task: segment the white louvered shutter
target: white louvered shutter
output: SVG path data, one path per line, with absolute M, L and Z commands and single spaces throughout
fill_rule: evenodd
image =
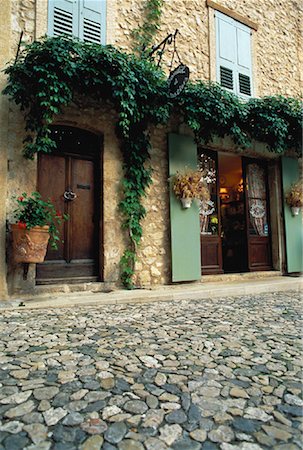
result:
M 216 55 L 217 81 L 225 88 L 244 97 L 250 97 L 252 94 L 252 78 L 251 49 L 251 37 L 249 28 L 233 19 L 219 12 L 216 12 Z
M 63 34 L 70 36 L 78 36 L 78 23 L 79 19 L 78 8 L 78 0 L 49 0 L 48 5 L 48 34 L 51 36 L 57 36 Z
M 217 79 L 223 87 L 236 93 L 236 81 L 235 77 L 237 54 L 236 47 L 237 43 L 236 34 L 236 29 L 231 18 L 217 12 L 216 13 L 216 39 L 217 47 L 216 45 L 217 67 Z
M 238 87 L 237 91 L 240 95 L 247 96 L 252 96 L 252 66 L 251 43 L 251 32 L 249 28 L 241 24 L 237 24 L 237 79 Z
M 90 42 L 100 44 L 105 44 L 106 37 L 105 36 L 106 14 L 106 0 L 79 0 L 80 4 L 79 38 L 86 42 Z

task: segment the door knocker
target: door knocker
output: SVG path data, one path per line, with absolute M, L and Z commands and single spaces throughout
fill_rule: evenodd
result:
M 76 199 L 77 197 L 77 195 L 70 189 L 69 189 L 65 191 L 63 195 L 64 199 L 68 201 L 72 201 Z

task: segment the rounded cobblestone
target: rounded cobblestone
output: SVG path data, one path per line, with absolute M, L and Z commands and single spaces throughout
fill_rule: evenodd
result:
M 0 320 L 0 448 L 5 450 L 27 448 L 43 450 L 56 449 L 132 449 L 143 450 L 186 449 L 253 450 L 263 448 L 300 450 L 303 427 L 302 372 L 300 306 L 300 294 L 293 292 L 269 294 L 161 303 L 120 305 L 38 310 L 3 309 Z

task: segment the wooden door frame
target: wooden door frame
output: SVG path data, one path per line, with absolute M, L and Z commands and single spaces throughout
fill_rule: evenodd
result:
M 66 151 L 61 152 L 55 149 L 50 155 L 58 155 L 67 156 L 80 159 L 93 161 L 94 167 L 95 186 L 96 188 L 94 194 L 94 206 L 98 205 L 98 218 L 97 216 L 98 224 L 95 229 L 96 234 L 95 238 L 98 243 L 98 250 L 97 254 L 98 266 L 98 282 L 104 282 L 104 221 L 103 182 L 103 168 L 104 146 L 104 138 L 103 134 L 78 126 L 72 125 L 69 123 L 60 122 L 51 126 L 53 130 L 60 128 L 68 128 L 91 134 L 97 137 L 98 141 L 98 149 L 96 148 L 95 154 L 88 154 L 84 151 L 80 152 Z M 37 187 L 39 184 L 39 179 L 40 175 L 39 166 L 39 157 L 37 163 Z M 66 281 L 68 284 L 68 279 Z

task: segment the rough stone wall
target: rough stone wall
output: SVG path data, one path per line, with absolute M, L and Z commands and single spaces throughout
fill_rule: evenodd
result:
M 8 112 L 9 104 L 8 99 L 1 95 L 0 96 L 0 180 L 0 299 L 7 298 L 6 272 L 7 268 L 6 261 L 6 208 L 7 186 L 7 152 L 8 130 Z M 0 68 L 2 69 L 10 58 L 11 24 L 11 15 L 10 4 L 8 1 L 0 7 Z M 6 78 L 3 72 L 0 70 L 0 92 L 5 86 L 6 82 Z
M 257 96 L 280 94 L 294 96 L 302 95 L 302 76 L 303 70 L 302 41 L 303 3 L 299 0 L 283 0 L 279 2 L 272 0 L 219 0 L 219 4 L 240 15 L 257 23 L 259 29 L 253 32 L 254 46 L 254 53 L 255 91 Z M 157 44 L 168 34 L 178 29 L 180 33 L 177 39 L 177 48 L 182 61 L 190 67 L 192 79 L 210 79 L 210 60 L 215 61 L 214 28 L 211 23 L 214 9 L 210 9 L 210 15 L 205 0 L 165 0 L 161 22 L 161 29 L 156 39 Z M 115 41 L 116 45 L 126 50 L 130 48 L 130 30 L 136 28 L 142 16 L 142 3 L 135 0 L 117 0 L 117 15 L 119 24 Z M 167 68 L 170 61 L 171 53 L 167 50 L 163 66 Z
M 209 54 L 208 31 L 208 12 L 204 1 L 198 0 L 166 0 L 162 12 L 161 25 L 158 36 L 155 39 L 155 44 L 160 43 L 168 34 L 174 33 L 177 28 L 180 34 L 177 37 L 177 49 L 183 63 L 188 64 L 193 79 L 209 79 Z M 117 0 L 117 14 L 119 26 L 116 34 L 115 44 L 125 50 L 130 50 L 132 43 L 130 38 L 132 30 L 142 23 L 143 3 L 136 0 Z M 167 45 L 165 53 L 162 60 L 162 68 L 168 71 L 172 56 L 172 46 Z M 178 61 L 175 56 L 175 65 L 178 65 Z
M 255 94 L 259 96 L 279 94 L 297 96 L 301 93 L 301 76 L 299 56 L 300 50 L 300 24 L 299 4 L 290 0 L 284 0 L 282 6 L 273 1 L 261 0 L 241 0 L 235 1 L 223 0 L 219 4 L 258 24 L 258 31 L 253 31 L 253 54 Z M 152 137 L 153 151 L 150 163 L 154 169 L 153 178 L 154 184 L 149 190 L 145 204 L 147 216 L 143 223 L 143 236 L 138 255 L 135 280 L 138 285 L 150 285 L 170 282 L 171 259 L 170 254 L 169 208 L 168 199 L 166 136 L 157 128 Z M 210 62 L 215 62 L 215 43 L 214 10 L 207 7 L 205 1 L 197 0 L 166 0 L 163 9 L 161 29 L 156 39 L 157 44 L 168 34 L 178 29 L 180 33 L 177 38 L 177 49 L 182 61 L 189 66 L 192 79 L 214 79 Z M 142 20 L 142 3 L 134 0 L 117 0 L 117 7 L 118 26 L 116 30 L 115 43 L 126 51 L 130 50 L 130 31 L 138 26 Z M 169 46 L 163 59 L 163 67 L 167 72 L 171 59 L 171 54 Z M 225 150 L 227 141 L 218 140 L 217 144 L 212 146 L 215 149 Z M 252 156 L 260 153 L 260 145 L 254 144 L 249 153 Z M 236 151 L 235 145 L 229 143 L 230 151 Z
M 259 29 L 253 32 L 254 64 L 256 95 L 282 94 L 295 96 L 300 95 L 302 87 L 302 14 L 303 6 L 300 0 L 282 0 L 278 3 L 273 0 L 220 0 L 220 5 L 257 23 Z M 148 214 L 143 223 L 143 239 L 138 251 L 135 282 L 143 286 L 170 282 L 170 254 L 169 203 L 167 173 L 167 134 L 170 128 L 156 127 L 152 131 L 152 141 L 151 164 L 153 168 L 153 185 L 149 188 L 144 203 Z M 120 182 L 122 175 L 122 165 L 119 144 L 114 133 L 115 113 L 109 109 L 105 111 L 70 107 L 60 119 L 61 123 L 71 124 L 104 134 L 103 178 L 104 196 L 104 279 L 108 282 L 117 282 L 119 275 L 119 261 L 124 249 L 124 236 L 120 229 L 121 219 L 118 209 Z M 208 8 L 205 0 L 165 0 L 163 10 L 161 29 L 154 43 L 159 43 L 166 35 L 178 29 L 177 48 L 182 61 L 190 67 L 192 79 L 214 79 L 212 65 L 215 60 L 214 9 Z M 0 256 L 0 295 L 6 291 L 4 279 L 6 274 L 5 257 L 3 250 L 5 219 L 11 217 L 12 205 L 9 199 L 13 195 L 25 190 L 30 191 L 36 188 L 36 161 L 26 161 L 21 155 L 22 141 L 24 137 L 24 124 L 23 117 L 18 108 L 5 99 L 1 99 L 0 107 L 1 119 L 0 137 L 2 158 L 0 165 L 1 188 L 0 211 L 0 235 L 2 252 Z M 15 57 L 21 30 L 25 31 L 23 40 L 28 42 L 46 32 L 47 26 L 47 0 L 6 0 L 0 10 L 0 24 L 7 25 L 7 31 L 0 42 L 4 50 L 0 56 L 1 69 L 10 58 Z M 132 49 L 131 31 L 142 22 L 143 2 L 138 0 L 107 0 L 107 42 L 128 51 Z M 12 284 L 17 289 L 25 285 L 20 279 L 22 275 L 9 266 Z M 171 58 L 171 49 L 169 47 L 163 59 L 163 67 L 167 72 Z M 29 276 L 28 289 L 34 286 L 34 270 Z M 5 87 L 5 77 L 0 74 L 0 86 Z M 223 142 L 218 148 L 227 148 Z
M 17 107 L 9 101 L 7 97 L 1 96 L 0 107 L 1 126 L 0 131 L 0 152 L 1 156 L 0 171 L 1 188 L 0 193 L 0 278 L 0 299 L 5 298 L 8 292 L 6 278 L 7 273 L 13 284 L 20 284 L 20 273 L 14 270 L 10 260 L 7 243 L 6 220 L 9 220 L 10 202 L 11 196 L 19 192 L 24 191 L 35 185 L 36 175 L 36 165 L 27 161 L 21 156 L 22 143 L 24 136 L 24 124 L 23 117 Z M 35 0 L 6 0 L 1 3 L 0 14 L 0 40 L 1 44 L 0 59 L 0 70 L 4 69 L 9 61 L 14 59 L 17 51 L 21 33 L 23 30 L 23 42 L 29 42 L 33 40 L 35 28 Z M 0 92 L 6 86 L 6 76 L 0 71 Z M 33 278 L 33 270 L 31 270 L 29 278 Z
M 157 284 L 167 284 L 170 280 L 171 265 L 170 260 L 170 240 L 169 217 L 168 169 L 167 150 L 167 128 L 159 125 L 152 130 L 151 137 L 152 146 L 150 164 L 153 169 L 152 177 L 153 183 L 147 191 L 147 195 L 143 202 L 147 212 L 146 216 L 142 223 L 143 231 L 143 236 L 138 251 L 138 261 L 135 267 L 136 273 L 134 281 L 137 285 L 142 286 Z
M 36 21 L 36 15 L 35 0 L 16 0 L 12 2 L 12 27 L 13 31 L 12 36 L 12 50 L 17 49 L 21 31 L 23 31 L 23 41 L 28 42 L 32 41 L 34 37 Z

